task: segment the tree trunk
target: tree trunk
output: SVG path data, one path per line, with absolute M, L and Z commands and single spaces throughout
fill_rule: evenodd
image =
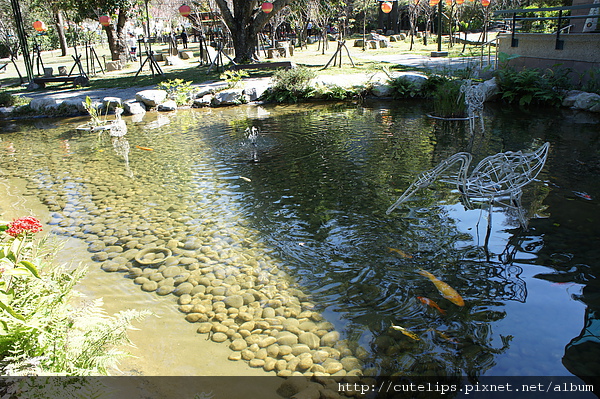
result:
M 65 33 L 64 32 L 64 19 L 61 10 L 55 10 L 55 25 L 61 51 L 61 56 L 67 56 L 68 54 L 67 52 L 68 46 Z
M 272 12 L 268 14 L 260 11 L 258 0 L 232 0 L 233 9 L 230 9 L 227 0 L 215 0 L 221 12 L 221 16 L 231 33 L 235 52 L 234 62 L 240 63 L 252 61 L 256 59 L 256 49 L 258 42 L 258 34 L 263 28 L 272 16 L 292 1 L 290 0 L 277 0 L 273 1 L 273 8 Z
M 117 29 L 111 24 L 104 28 L 107 34 L 107 38 L 112 61 L 120 61 L 123 65 L 126 61 L 127 53 L 127 48 L 125 38 L 124 26 L 127 19 L 125 12 L 119 12 L 117 23 Z

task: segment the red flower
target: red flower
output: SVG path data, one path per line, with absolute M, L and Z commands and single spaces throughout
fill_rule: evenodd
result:
M 23 232 L 36 233 L 42 230 L 42 224 L 37 218 L 30 216 L 26 217 L 23 217 L 15 220 L 9 224 L 9 228 L 5 232 L 12 237 L 16 237 Z

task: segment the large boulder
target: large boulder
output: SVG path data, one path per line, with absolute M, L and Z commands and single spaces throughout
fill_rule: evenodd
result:
M 146 113 L 146 107 L 144 103 L 140 101 L 132 100 L 128 100 L 123 103 L 124 110 L 127 114 L 134 115 L 142 115 Z
M 177 105 L 175 101 L 173 100 L 168 100 L 163 103 L 162 103 L 157 106 L 157 110 L 162 112 L 166 112 L 173 111 L 177 109 Z
M 493 101 L 497 99 L 499 95 L 500 91 L 495 77 L 485 81 L 479 84 L 479 88 L 483 91 L 484 95 L 484 101 Z
M 155 90 L 149 89 L 151 90 L 145 90 L 138 92 L 135 96 L 136 100 L 144 103 L 148 107 L 155 107 L 159 104 L 163 103 L 167 96 L 167 92 L 163 90 Z
M 235 105 L 247 102 L 247 100 L 244 95 L 244 89 L 227 89 L 214 94 L 213 105 L 219 106 L 220 105 Z
M 589 111 L 594 112 L 600 112 L 600 95 L 593 93 L 584 92 L 577 96 L 572 107 L 572 108 L 576 109 Z
M 53 109 L 57 108 L 59 104 L 56 99 L 48 97 L 39 97 L 31 100 L 29 106 L 30 104 L 30 108 L 34 110 L 39 112 L 43 111 L 47 109 Z

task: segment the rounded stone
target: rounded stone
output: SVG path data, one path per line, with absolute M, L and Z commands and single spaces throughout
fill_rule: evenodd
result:
M 241 353 L 239 352 L 234 352 L 229 355 L 228 359 L 234 361 L 238 361 L 242 359 Z
M 223 301 L 226 305 L 228 307 L 239 308 L 243 306 L 244 305 L 244 301 L 242 296 L 240 295 L 233 295 L 226 297 Z
M 247 348 L 247 342 L 243 339 L 234 339 L 230 345 L 230 349 L 234 350 L 235 351 L 241 351 Z
M 331 347 L 340 340 L 340 336 L 339 332 L 335 331 L 331 331 L 322 336 L 320 342 L 322 347 L 323 346 L 327 346 Z
M 185 295 L 189 295 L 194 287 L 191 283 L 187 282 L 180 284 L 173 290 L 174 295 L 180 296 Z
M 164 285 L 157 288 L 156 292 L 159 295 L 167 295 L 174 291 L 175 287 L 170 285 Z
M 162 272 L 162 273 L 165 278 L 174 277 L 182 273 L 182 269 L 180 267 L 176 266 L 167 266 Z
M 158 287 L 158 283 L 154 281 L 149 281 L 145 283 L 141 287 L 143 291 L 151 292 L 156 290 Z
M 298 364 L 298 368 L 302 370 L 306 370 L 310 369 L 313 365 L 313 360 L 311 356 L 309 355 L 307 356 L 303 356 L 299 358 L 300 360 L 300 362 Z
M 93 255 L 92 256 L 92 260 L 96 261 L 97 262 L 102 262 L 107 260 L 108 258 L 108 254 L 105 252 L 98 252 Z
M 304 344 L 297 344 L 292 347 L 292 353 L 294 356 L 298 356 L 301 354 L 310 352 L 311 348 L 308 346 Z
M 257 368 L 262 368 L 265 364 L 265 360 L 261 359 L 253 358 L 255 359 L 251 359 L 249 362 L 250 367 Z
M 292 346 L 298 343 L 298 336 L 290 332 L 286 331 L 279 333 L 277 337 L 277 343 L 280 345 L 286 345 L 291 347 Z
M 360 361 L 355 357 L 351 356 L 348 356 L 341 359 L 340 362 L 343 366 L 343 367 L 346 371 L 350 371 L 356 369 L 360 369 L 361 367 Z
M 343 365 L 339 362 L 335 360 L 331 359 L 326 359 L 328 360 L 324 361 L 322 365 L 327 373 L 332 374 L 334 374 L 338 372 L 343 369 Z
M 197 330 L 198 333 L 202 333 L 201 334 L 210 332 L 212 328 L 212 323 L 208 322 L 204 322 L 200 324 Z
M 222 332 L 217 332 L 212 335 L 212 340 L 215 342 L 222 343 L 220 342 L 225 342 L 228 338 L 226 334 Z
M 309 332 L 303 332 L 298 336 L 299 343 L 307 345 L 310 349 L 316 349 L 320 346 L 321 340 L 316 334 Z

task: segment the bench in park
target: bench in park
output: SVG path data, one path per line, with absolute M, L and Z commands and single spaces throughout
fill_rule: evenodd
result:
M 289 69 L 294 68 L 295 65 L 290 61 L 282 61 L 278 62 L 255 63 L 247 64 L 237 64 L 230 67 L 231 70 L 237 70 L 258 69 L 275 69 L 282 68 Z
M 73 82 L 73 87 L 82 86 L 89 86 L 89 80 L 86 76 L 80 75 L 75 75 L 71 76 L 61 76 L 41 77 L 33 78 L 33 82 L 37 84 L 41 88 L 45 88 L 46 83 L 55 82 L 60 82 L 64 83 L 69 82 Z

